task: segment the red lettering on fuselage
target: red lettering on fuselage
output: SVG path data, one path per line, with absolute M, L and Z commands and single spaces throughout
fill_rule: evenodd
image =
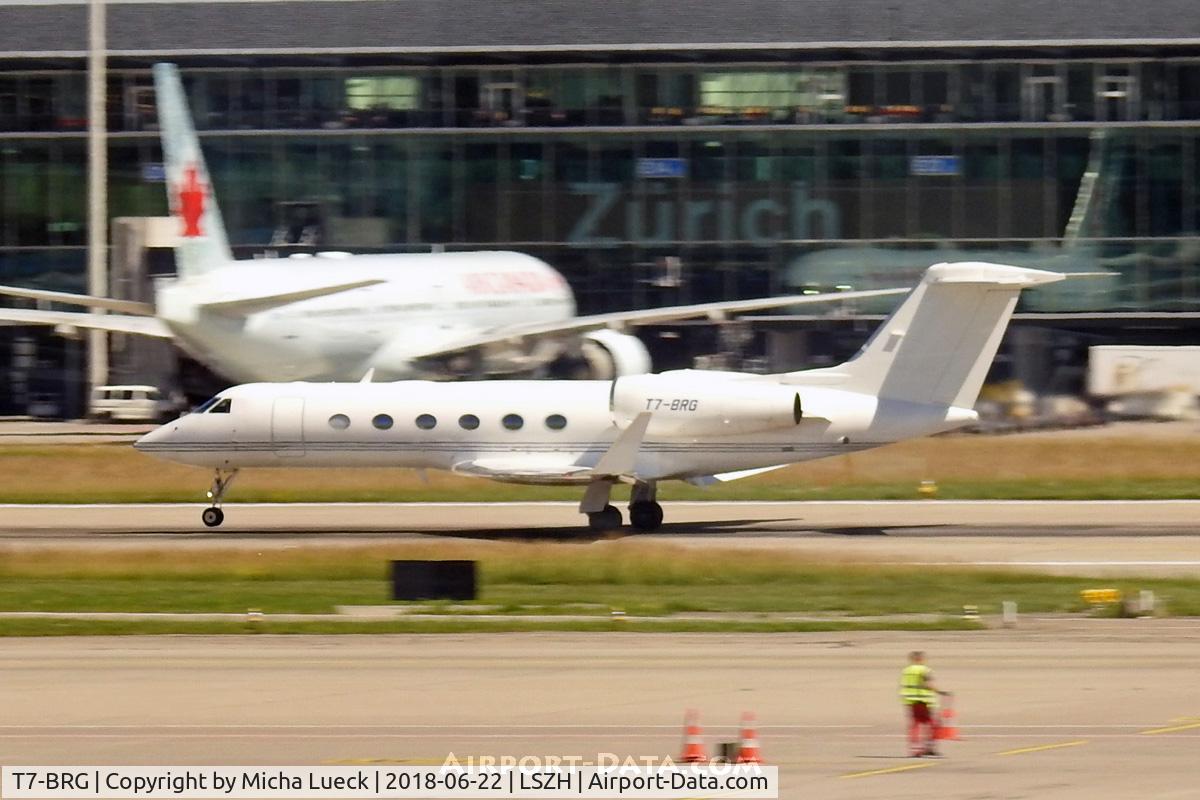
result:
M 530 270 L 522 271 L 488 272 L 476 272 L 464 274 L 462 278 L 464 287 L 467 291 L 476 294 L 494 295 L 499 294 L 530 294 L 562 290 L 562 283 L 560 279 L 556 280 L 557 275 Z

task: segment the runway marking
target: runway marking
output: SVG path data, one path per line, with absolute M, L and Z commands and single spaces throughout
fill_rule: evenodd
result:
M 1013 560 L 1009 561 L 914 561 L 886 562 L 897 565 L 936 566 L 1035 566 L 1048 567 L 1091 566 L 1200 566 L 1200 560 L 1082 560 L 1070 561 L 1060 560 L 1022 561 Z
M 844 774 L 838 777 L 845 779 L 848 778 L 857 778 L 910 771 L 935 766 L 936 762 L 921 762 L 902 766 L 851 773 Z
M 1200 722 L 1196 722 L 1185 724 L 1146 730 L 1141 731 L 1141 735 L 1156 735 L 1200 728 Z
M 1089 740 L 1076 740 L 1072 741 L 1056 743 L 1015 749 L 1002 752 L 995 754 L 999 756 L 1008 756 L 1038 752 L 1087 744 Z
M 258 730 L 263 731 L 286 730 L 335 730 L 339 729 L 397 731 L 420 731 L 454 729 L 521 731 L 555 731 L 567 729 L 597 730 L 606 729 L 621 731 L 632 729 L 677 731 L 679 726 L 675 724 L 648 725 L 598 724 L 418 724 L 250 724 L 173 724 L 140 725 L 106 724 L 61 724 L 57 725 L 35 724 L 30 725 L 0 724 L 0 730 L 16 730 L 20 731 L 127 730 L 136 732 L 166 730 Z M 858 729 L 870 729 L 877 726 L 866 724 L 833 724 L 782 723 L 773 725 L 758 725 L 759 730 Z M 1102 727 L 1124 727 L 1143 728 L 1147 725 L 1097 726 Z M 972 727 L 997 727 L 1004 728 L 1029 726 L 977 726 Z M 709 727 L 736 729 L 736 725 Z M 1051 727 L 1086 727 L 1082 726 L 1046 726 Z

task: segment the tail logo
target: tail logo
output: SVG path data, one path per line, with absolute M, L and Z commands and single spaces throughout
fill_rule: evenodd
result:
M 206 193 L 205 186 L 199 181 L 198 168 L 193 164 L 186 167 L 184 171 L 184 180 L 177 193 L 179 213 L 184 223 L 184 229 L 182 234 L 183 238 L 196 238 L 204 235 L 200 227 L 200 221 L 205 209 Z

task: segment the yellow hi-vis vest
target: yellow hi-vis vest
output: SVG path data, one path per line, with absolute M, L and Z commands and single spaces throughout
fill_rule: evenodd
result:
M 900 695 L 905 704 L 924 703 L 929 705 L 933 702 L 935 695 L 932 690 L 925 688 L 927 678 L 931 671 L 929 667 L 923 664 L 910 664 L 902 670 L 900 685 Z

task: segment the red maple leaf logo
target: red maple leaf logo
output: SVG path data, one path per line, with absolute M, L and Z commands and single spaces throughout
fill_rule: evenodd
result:
M 193 164 L 185 168 L 183 182 L 177 193 L 179 213 L 184 223 L 183 237 L 192 238 L 204 236 L 199 225 L 205 209 L 206 189 L 204 185 L 200 183 L 197 166 Z

